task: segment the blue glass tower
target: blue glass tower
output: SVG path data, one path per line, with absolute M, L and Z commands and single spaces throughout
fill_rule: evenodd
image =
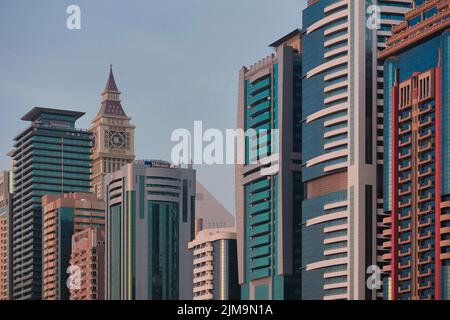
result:
M 368 268 L 377 264 L 377 250 L 381 245 L 376 238 L 378 223 L 383 217 L 382 171 L 383 167 L 383 67 L 377 63 L 377 51 L 385 46 L 385 39 L 390 33 L 392 26 L 399 23 L 411 5 L 411 1 L 311 0 L 303 13 L 303 79 L 302 83 L 303 97 L 302 148 L 304 195 L 302 210 L 302 295 L 304 299 L 334 300 L 341 299 L 375 299 L 379 293 L 376 288 L 368 288 L 366 284 Z

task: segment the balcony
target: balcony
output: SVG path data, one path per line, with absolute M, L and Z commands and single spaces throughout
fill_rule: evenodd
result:
M 430 166 L 429 168 L 426 168 L 428 169 L 422 172 L 419 172 L 418 177 L 420 178 L 431 175 L 433 174 L 433 170 Z
M 420 145 L 418 150 L 420 153 L 428 151 L 432 149 L 432 143 L 430 142 L 428 142 L 422 145 Z
M 405 257 L 410 256 L 412 252 L 411 248 L 409 248 L 406 252 L 402 252 L 399 250 L 398 252 L 398 256 L 401 257 Z
M 430 103 L 425 109 L 419 110 L 419 116 L 424 115 L 432 111 L 433 111 L 433 107 Z
M 442 227 L 440 231 L 441 235 L 448 234 L 450 234 L 450 227 Z
M 433 157 L 429 154 L 427 157 L 421 160 L 419 160 L 418 164 L 421 165 L 425 165 L 431 163 L 432 163 L 433 159 Z
M 410 244 L 411 242 L 411 236 L 410 236 L 405 240 L 399 240 L 399 244 L 402 245 Z
M 431 117 L 428 117 L 426 121 L 420 121 L 419 124 L 419 128 L 423 128 L 429 126 L 433 124 L 433 121 Z
M 411 194 L 412 188 L 411 190 L 411 186 L 409 186 L 407 190 L 402 191 L 402 190 L 399 191 L 399 195 L 401 196 L 405 196 Z
M 432 186 L 433 188 L 433 183 L 430 179 L 427 183 L 423 184 L 419 184 L 419 191 L 420 191 L 431 188 Z
M 412 153 L 411 150 L 408 150 L 408 152 L 404 154 L 399 153 L 399 160 L 403 160 L 411 157 Z
M 402 294 L 410 293 L 411 291 L 411 287 L 409 284 L 408 287 L 404 289 L 399 288 L 399 293 Z
M 433 195 L 430 193 L 429 193 L 425 196 L 419 196 L 418 202 L 421 203 L 421 202 L 425 202 L 429 201 L 433 199 Z
M 407 183 L 411 181 L 411 175 L 410 173 L 404 178 L 399 177 L 399 183 L 402 184 Z
M 385 241 L 382 246 L 384 250 L 385 249 L 386 250 L 391 248 L 392 246 L 392 242 L 390 241 Z M 390 254 L 389 255 L 390 257 Z
M 399 118 L 399 122 L 400 124 L 411 120 L 412 118 L 411 112 L 410 114 L 409 112 L 407 116 L 400 116 Z
M 428 268 L 426 272 L 421 272 L 419 271 L 418 277 L 420 278 L 424 277 L 428 277 L 432 275 L 433 274 L 431 268 Z
M 411 268 L 411 261 L 407 261 L 409 262 L 405 264 L 401 264 L 399 261 L 398 266 L 398 268 L 404 270 L 402 269 L 407 269 Z
M 402 142 L 403 141 L 399 141 L 399 147 L 404 147 L 410 145 L 412 141 L 411 136 L 409 136 L 406 140 Z
M 427 139 L 432 138 L 433 132 L 431 130 L 427 130 L 427 133 L 425 134 L 419 134 L 419 138 L 418 136 L 419 141 L 421 141 Z
M 407 208 L 411 206 L 411 199 L 410 200 L 409 198 L 407 202 L 403 203 L 399 201 L 398 206 L 401 210 L 403 208 Z
M 429 206 L 426 206 L 426 208 L 422 210 L 419 210 L 419 213 L 418 213 L 420 216 L 423 215 L 431 214 L 433 211 L 433 209 L 431 205 L 427 205 Z
M 419 247 L 418 252 L 421 253 L 427 252 L 432 250 L 432 246 L 433 245 L 429 244 L 425 247 L 420 248 Z
M 399 232 L 401 233 L 411 231 L 411 224 L 409 223 L 407 227 L 401 228 L 403 227 L 399 226 Z
M 429 219 L 425 219 L 427 220 L 423 222 L 419 222 L 418 227 L 419 225 L 419 229 L 420 228 L 428 227 L 432 225 L 432 220 L 431 218 L 427 218 Z
M 412 129 L 410 125 L 409 124 L 408 128 L 404 129 L 399 128 L 399 135 L 403 135 L 408 134 L 412 132 Z
M 431 281 L 427 281 L 427 282 L 422 283 L 418 285 L 418 290 L 425 290 L 430 289 L 432 288 L 432 284 Z
M 412 168 L 410 161 L 407 165 L 403 165 L 399 164 L 398 169 L 398 170 L 402 172 L 403 171 L 408 171 L 412 169 Z
M 418 238 L 418 240 L 422 241 L 423 240 L 427 240 L 432 238 L 432 233 L 433 232 L 429 231 L 427 233 L 423 235 L 419 235 Z
M 399 275 L 399 276 L 398 280 L 402 282 L 403 281 L 407 281 L 411 280 L 411 275 L 409 272 L 407 275 L 403 276 Z

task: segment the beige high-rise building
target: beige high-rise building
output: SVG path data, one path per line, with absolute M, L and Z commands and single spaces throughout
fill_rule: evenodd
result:
M 92 178 L 91 182 L 92 188 L 92 192 L 99 198 L 103 199 L 104 195 L 104 176 L 119 169 L 124 165 L 131 162 L 135 159 L 134 144 L 134 138 L 135 126 L 131 123 L 131 119 L 125 113 L 121 105 L 120 92 L 116 84 L 111 66 L 109 75 L 106 86 L 102 94 L 102 101 L 100 110 L 96 117 L 92 120 L 92 126 L 90 131 L 93 135 L 93 139 L 94 143 L 92 157 Z

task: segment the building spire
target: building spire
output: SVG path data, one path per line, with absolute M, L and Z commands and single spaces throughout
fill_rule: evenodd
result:
M 110 65 L 110 69 L 108 79 L 104 90 L 105 92 L 108 91 L 115 92 L 120 94 L 120 93 L 117 86 L 115 81 L 113 71 L 113 67 L 111 63 Z
M 110 68 L 108 77 L 104 91 L 102 93 L 102 102 L 100 110 L 96 118 L 103 116 L 115 117 L 120 118 L 124 118 L 128 119 L 128 118 L 123 109 L 121 105 L 121 99 L 120 97 L 121 93 L 118 88 L 114 77 L 112 64 L 110 64 Z

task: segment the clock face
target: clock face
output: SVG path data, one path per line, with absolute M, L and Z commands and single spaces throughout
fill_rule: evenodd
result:
M 121 149 L 121 150 L 130 148 L 129 147 L 129 133 L 121 131 L 106 131 L 106 142 L 107 148 L 112 149 Z
M 121 148 L 122 147 L 124 143 L 124 139 L 120 134 L 116 133 L 117 134 L 114 134 L 112 138 L 112 142 L 113 146 L 117 148 Z

